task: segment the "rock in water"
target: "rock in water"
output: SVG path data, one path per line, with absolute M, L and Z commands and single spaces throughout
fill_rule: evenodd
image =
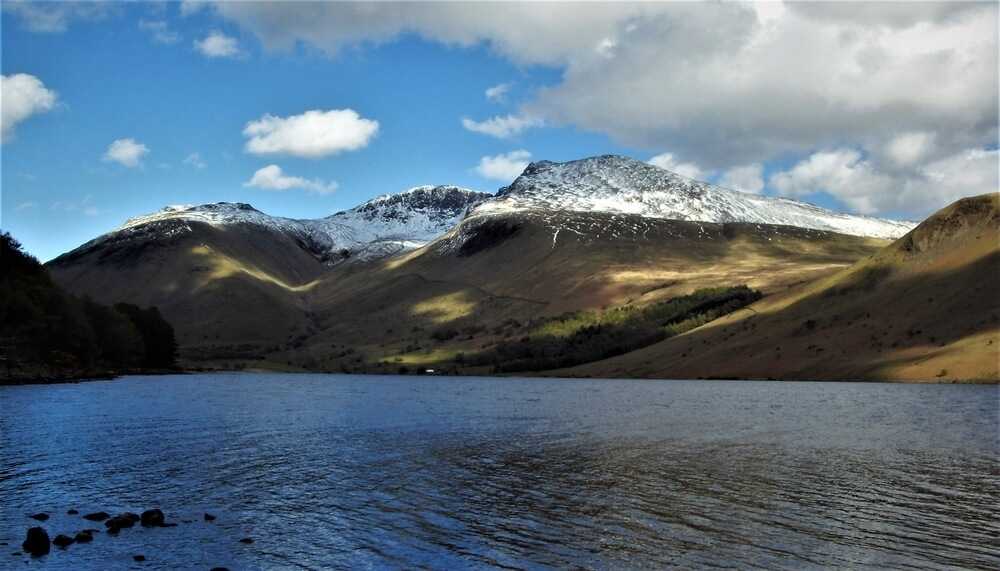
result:
M 145 556 L 140 554 L 139 555 L 135 555 L 133 556 L 133 560 L 137 562 L 142 562 L 146 560 Z
M 106 520 L 104 524 L 108 529 L 109 533 L 116 533 L 125 528 L 131 528 L 139 518 L 137 515 L 127 512 Z
M 107 512 L 99 511 L 101 512 L 96 512 L 84 515 L 83 518 L 92 521 L 103 521 L 109 518 L 111 516 Z
M 75 515 L 79 514 L 78 510 L 74 509 L 70 509 L 67 511 L 67 515 Z
M 29 517 L 36 520 L 41 521 L 45 521 L 49 519 L 49 515 L 45 513 L 37 513 L 30 516 Z
M 61 548 L 65 548 L 74 543 L 74 539 L 66 535 L 60 534 L 55 537 L 52 541 L 53 544 Z
M 213 515 L 205 512 L 204 516 L 204 520 L 207 521 L 212 521 L 216 520 L 216 516 Z
M 163 512 L 159 509 L 151 509 L 143 512 L 140 517 L 141 525 L 145 527 L 161 527 L 165 525 L 165 518 Z
M 75 535 L 74 540 L 77 543 L 90 543 L 93 539 L 91 532 L 85 530 L 79 532 Z
M 254 541 L 252 538 L 247 537 L 240 540 L 238 541 L 241 543 L 247 544 L 251 544 L 255 542 Z
M 22 544 L 23 550 L 33 556 L 40 556 L 49 553 L 50 549 L 50 540 L 48 535 L 44 528 L 40 527 L 32 527 L 27 530 L 26 538 Z

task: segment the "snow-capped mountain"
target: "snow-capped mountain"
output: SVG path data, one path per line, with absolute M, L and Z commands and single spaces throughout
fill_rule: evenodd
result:
M 915 224 L 840 213 L 790 199 L 766 197 L 734 191 L 691 179 L 643 162 L 622 156 L 606 155 L 561 163 L 543 161 L 531 163 L 511 185 L 500 189 L 496 197 L 475 207 L 471 216 L 527 211 L 536 212 L 604 212 L 639 215 L 643 217 L 720 223 L 735 222 L 786 225 L 869 237 L 896 238 L 908 232 Z
M 915 224 L 839 213 L 795 200 L 757 196 L 717 187 L 626 157 L 607 155 L 562 163 L 546 161 L 531 163 L 513 183 L 493 195 L 453 186 L 418 186 L 403 192 L 382 195 L 353 208 L 319 219 L 294 219 L 268 215 L 244 203 L 223 203 L 169 206 L 158 212 L 133 218 L 116 230 L 85 245 L 90 248 L 110 239 L 116 240 L 148 235 L 160 236 L 192 231 L 189 222 L 199 222 L 215 226 L 250 224 L 290 236 L 323 261 L 337 263 L 346 260 L 371 260 L 418 248 L 448 233 L 465 219 L 484 219 L 499 215 L 523 213 L 542 218 L 553 228 L 553 245 L 560 229 L 583 235 L 608 232 L 616 236 L 614 228 L 596 228 L 572 217 L 574 212 L 638 215 L 643 218 L 722 223 L 733 222 L 784 225 L 860 236 L 895 238 L 910 230 Z
M 169 206 L 155 213 L 132 218 L 111 234 L 120 235 L 138 232 L 152 224 L 172 221 L 176 223 L 164 227 L 160 232 L 182 232 L 191 229 L 182 222 L 200 222 L 215 226 L 251 224 L 289 235 L 297 239 L 321 256 L 334 261 L 348 257 L 362 260 L 376 258 L 419 247 L 451 229 L 471 207 L 491 197 L 491 195 L 454 186 L 419 186 L 400 193 L 382 195 L 353 208 L 319 219 L 293 219 L 268 215 L 245 203 L 221 203 Z

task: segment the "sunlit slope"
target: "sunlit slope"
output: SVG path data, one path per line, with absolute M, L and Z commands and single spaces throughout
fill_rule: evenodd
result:
M 285 342 L 289 336 L 301 334 L 308 329 L 308 297 L 324 267 L 312 255 L 287 235 L 254 225 L 215 226 L 199 222 L 166 220 L 146 225 L 134 232 L 117 235 L 94 244 L 87 244 L 50 262 L 47 267 L 57 282 L 78 295 L 85 295 L 102 302 L 124 301 L 158 306 L 177 331 L 182 360 L 205 358 L 224 359 L 231 355 L 261 354 L 269 347 Z
M 960 200 L 942 210 L 881 251 L 829 277 L 765 298 L 748 309 L 683 335 L 627 355 L 566 370 L 557 374 L 621 377 L 690 378 L 705 377 L 807 379 L 940 380 L 1000 380 L 1000 195 L 994 193 Z
M 326 276 L 313 297 L 319 333 L 304 344 L 311 367 L 360 366 L 356 353 L 338 357 L 347 347 L 363 347 L 364 361 L 370 364 L 384 361 L 415 364 L 443 363 L 458 353 L 471 353 L 517 332 L 504 323 L 521 322 L 575 310 L 648 303 L 708 287 L 747 284 L 767 292 L 776 292 L 835 272 L 884 247 L 885 241 L 791 227 L 750 224 L 720 224 L 651 219 L 629 214 L 546 213 L 517 213 L 470 217 L 447 235 L 422 249 L 366 266 L 341 267 Z M 296 359 L 293 350 L 279 360 Z
M 886 245 L 885 241 L 792 227 L 742 223 L 723 224 L 655 219 L 626 214 L 532 211 L 471 216 L 443 237 L 422 248 L 385 259 L 364 263 L 324 265 L 311 248 L 287 234 L 254 224 L 213 225 L 189 220 L 161 220 L 87 244 L 48 264 L 56 280 L 71 291 L 103 301 L 120 300 L 159 307 L 177 329 L 182 359 L 190 366 L 369 371 L 451 363 L 459 353 L 470 354 L 526 332 L 531 320 L 577 310 L 650 303 L 704 288 L 746 284 L 770 294 L 837 272 Z

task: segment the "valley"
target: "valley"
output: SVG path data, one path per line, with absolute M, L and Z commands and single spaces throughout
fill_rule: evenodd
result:
M 950 271 L 966 271 L 982 285 L 975 302 L 987 306 L 990 279 L 995 279 L 997 241 L 986 223 L 978 265 L 947 270 L 939 279 L 953 288 L 925 280 L 930 271 L 911 276 L 921 293 L 903 295 L 914 304 L 890 303 L 903 293 L 892 288 L 870 298 L 821 293 L 839 287 L 848 292 L 883 276 L 880 263 L 915 224 L 839 214 L 796 201 L 758 197 L 714 187 L 629 158 L 606 156 L 565 163 L 533 162 L 514 183 L 493 196 L 454 187 L 418 187 L 315 221 L 274 218 L 245 205 L 225 203 L 169 209 L 141 217 L 50 262 L 47 267 L 61 286 L 99 301 L 123 300 L 158 307 L 176 326 L 182 364 L 187 368 L 343 372 L 422 372 L 426 369 L 465 374 L 502 373 L 503 364 L 484 357 L 514 341 L 528 343 L 551 323 L 585 311 L 598 323 L 602 313 L 645 308 L 710 288 L 749 287 L 764 296 L 749 307 L 656 344 L 609 359 L 544 373 L 570 376 L 681 377 L 980 379 L 997 375 L 980 356 L 975 365 L 965 366 L 969 327 L 988 337 L 997 333 L 995 322 L 969 326 L 966 312 L 948 319 L 954 332 L 905 342 L 865 328 L 858 316 L 897 307 L 915 330 L 942 310 L 927 298 L 948 299 L 967 289 L 965 279 L 951 280 Z M 834 348 L 806 340 L 801 323 L 812 320 L 817 335 L 848 335 L 852 341 Z M 781 344 L 781 366 L 773 365 L 774 346 Z M 947 237 L 937 249 L 958 248 Z M 905 273 L 894 271 L 892 284 Z

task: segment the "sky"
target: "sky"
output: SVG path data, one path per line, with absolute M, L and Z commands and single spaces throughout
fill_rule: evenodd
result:
M 319 218 L 381 195 L 423 184 L 451 184 L 492 192 L 512 181 L 531 160 L 563 161 L 603 154 L 622 154 L 736 190 L 800 199 L 843 211 L 894 218 L 919 219 L 960 197 L 998 190 L 998 3 L 753 3 L 505 3 L 107 2 L 3 2 L 0 174 L 0 224 L 42 260 L 50 259 L 134 217 L 175 203 L 248 202 L 268 214 L 300 218 Z

